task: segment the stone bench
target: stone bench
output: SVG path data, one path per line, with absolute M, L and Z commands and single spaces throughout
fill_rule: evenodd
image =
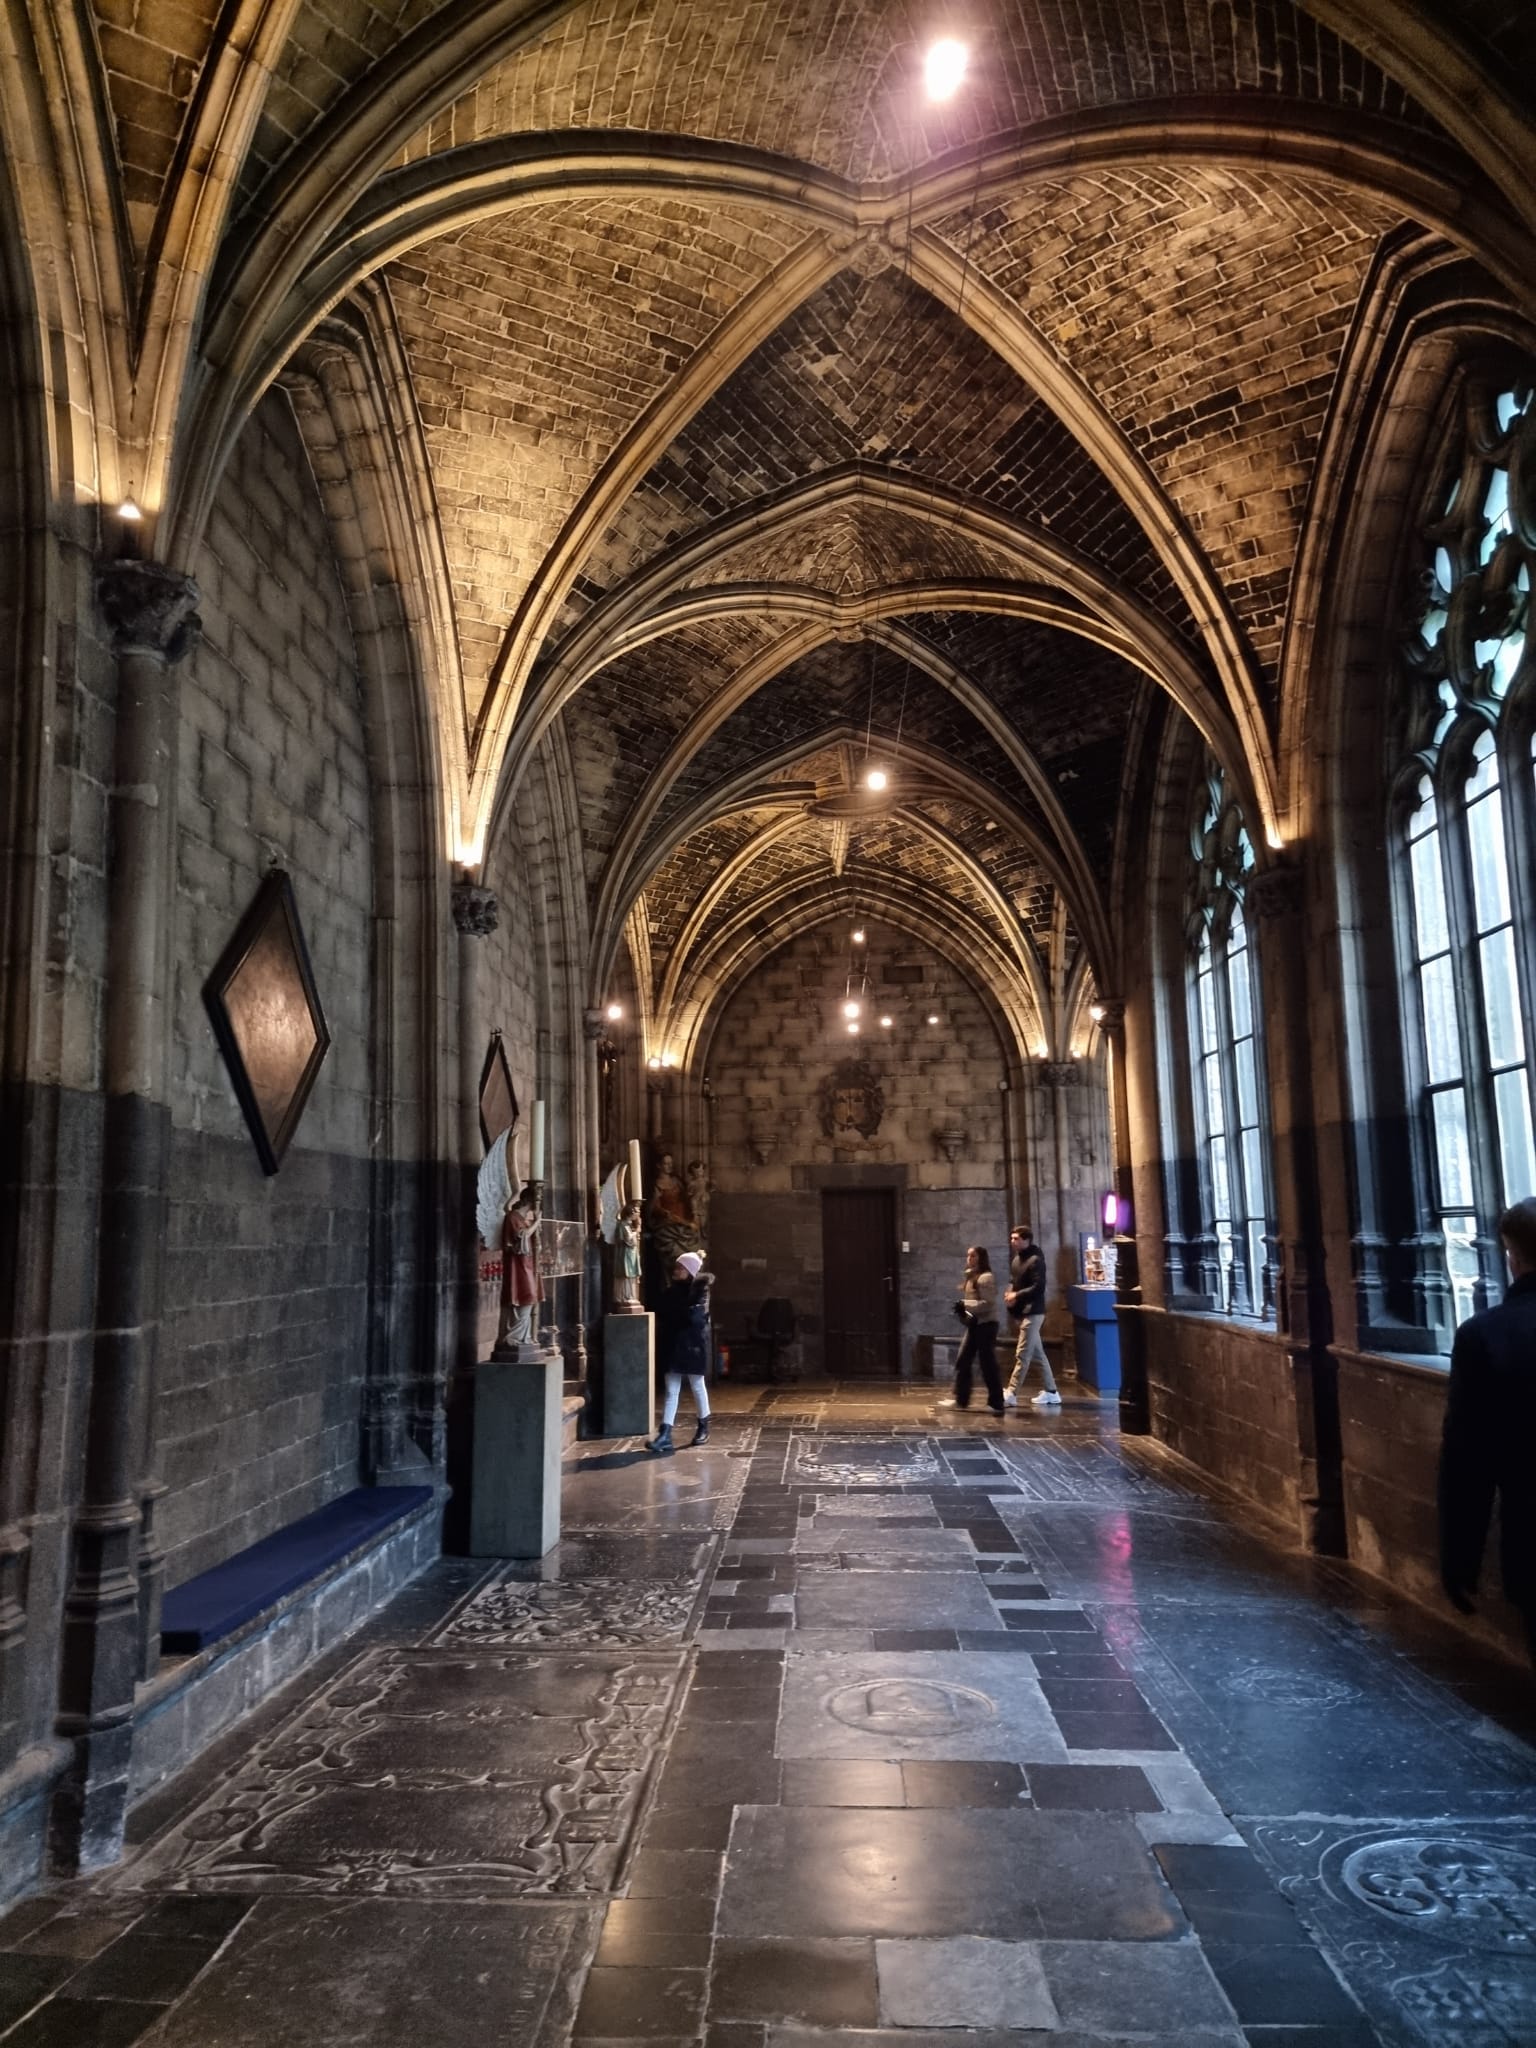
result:
M 431 1486 L 356 1488 L 164 1595 L 162 1615 L 161 1649 L 169 1655 L 194 1655 L 229 1636 L 348 1557 L 378 1541 L 387 1531 L 433 1500 Z

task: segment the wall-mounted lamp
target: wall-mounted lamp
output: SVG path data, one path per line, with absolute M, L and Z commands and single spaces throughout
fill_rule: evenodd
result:
M 1089 1009 L 1089 1015 L 1094 1022 L 1101 1022 L 1105 1014 L 1104 1006 L 1100 1003 L 1093 1003 Z
M 1120 1226 L 1120 1205 L 1118 1196 L 1113 1192 L 1108 1192 L 1103 1196 L 1102 1207 L 1102 1214 L 1104 1230 L 1108 1234 L 1115 1234 Z
M 624 1014 L 622 1005 L 617 1002 L 610 1002 L 606 1008 L 605 1015 L 609 1021 L 614 1022 L 622 1020 Z

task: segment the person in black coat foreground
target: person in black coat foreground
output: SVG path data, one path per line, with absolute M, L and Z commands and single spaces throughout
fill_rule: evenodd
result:
M 657 1306 L 658 1357 L 666 1388 L 661 1429 L 646 1448 L 658 1453 L 674 1450 L 672 1428 L 678 1409 L 682 1379 L 688 1377 L 698 1412 L 697 1427 L 690 1447 L 708 1442 L 710 1409 L 706 1381 L 710 1349 L 709 1291 L 714 1276 L 702 1270 L 703 1254 L 687 1251 L 675 1261 L 671 1280 Z
M 1501 1572 L 1505 1594 L 1524 1618 L 1532 1656 L 1536 1661 L 1536 1198 L 1527 1198 L 1507 1209 L 1498 1222 L 1512 1280 L 1502 1303 L 1470 1318 L 1458 1328 L 1453 1347 L 1439 1471 L 1441 1573 L 1446 1595 L 1460 1612 L 1471 1613 L 1494 1500 L 1498 1495 L 1501 1526 Z

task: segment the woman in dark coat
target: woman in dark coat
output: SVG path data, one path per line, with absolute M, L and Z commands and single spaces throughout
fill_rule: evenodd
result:
M 674 1264 L 672 1278 L 657 1306 L 658 1360 L 666 1382 L 662 1426 L 647 1448 L 657 1453 L 673 1450 L 672 1426 L 676 1418 L 683 1377 L 688 1378 L 698 1412 L 698 1422 L 690 1447 L 708 1442 L 710 1414 L 706 1380 L 710 1349 L 709 1294 L 713 1276 L 703 1271 L 703 1254 L 687 1251 Z

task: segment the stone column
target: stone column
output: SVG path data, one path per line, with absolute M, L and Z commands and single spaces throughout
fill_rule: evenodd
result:
M 445 1549 L 467 1550 L 469 1502 L 472 1474 L 474 1376 L 479 1360 L 480 1243 L 476 1221 L 476 1182 L 484 1156 L 479 1097 L 486 1040 L 481 983 L 482 941 L 498 928 L 499 906 L 495 894 L 461 870 L 451 883 L 450 906 L 458 941 L 459 1087 L 457 1202 L 450 1204 L 458 1305 L 454 1371 L 448 1394 L 445 1426 L 447 1471 L 451 1494 L 445 1514 Z
M 81 1498 L 74 1526 L 72 1576 L 65 1602 L 57 1726 L 75 1752 L 50 1815 L 51 1857 L 58 1871 L 93 1869 L 120 1856 L 127 1802 L 135 1684 L 157 1665 L 164 1563 L 154 1528 L 154 1508 L 163 1488 L 154 1476 L 154 1372 L 163 1296 L 163 1249 L 170 1121 L 167 1091 L 177 783 L 178 664 L 195 642 L 197 590 L 191 579 L 153 562 L 115 561 L 98 569 L 97 601 L 114 638 L 118 661 L 113 777 L 109 800 L 108 962 L 103 1011 L 104 1122 L 94 1340 Z
M 1133 1159 L 1127 1067 L 1126 1006 L 1122 998 L 1102 997 L 1099 1003 L 1098 1023 L 1109 1050 L 1114 1187 L 1119 1206 L 1119 1222 L 1115 1236 L 1116 1264 L 1116 1307 L 1136 1307 L 1142 1302 L 1138 1247 L 1135 1229 Z M 1120 1426 L 1125 1433 L 1144 1434 L 1150 1426 L 1144 1347 L 1128 1340 L 1122 1317 L 1120 1409 Z
M 1274 863 L 1252 876 L 1244 898 L 1259 950 L 1270 1117 L 1270 1146 L 1278 1272 L 1275 1299 L 1277 1327 L 1288 1340 L 1295 1391 L 1305 1535 L 1313 1548 L 1331 1553 L 1343 1550 L 1342 1483 L 1336 1368 L 1328 1348 L 1332 1340 L 1331 1308 L 1324 1269 L 1316 1129 L 1311 1069 L 1310 1006 L 1307 965 L 1310 955 L 1303 871 L 1294 858 Z

